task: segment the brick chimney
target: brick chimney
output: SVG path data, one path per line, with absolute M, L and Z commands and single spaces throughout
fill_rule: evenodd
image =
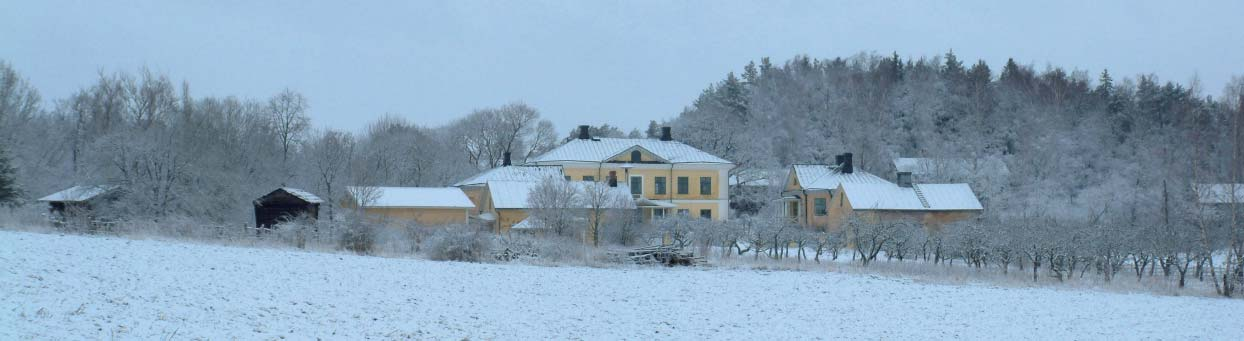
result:
M 670 141 L 674 140 L 672 138 L 671 127 L 667 126 L 663 126 L 665 127 L 661 127 L 661 130 L 660 141 Z
M 503 153 L 503 159 L 502 166 L 510 166 L 511 164 L 511 152 L 507 152 L 509 151 Z
M 590 130 L 590 126 L 586 125 L 580 125 L 579 128 L 579 133 L 577 138 L 581 140 L 587 140 L 591 139 L 590 133 L 589 128 Z

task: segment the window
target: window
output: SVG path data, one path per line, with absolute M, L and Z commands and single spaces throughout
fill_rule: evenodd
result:
M 659 176 L 654 178 L 655 195 L 666 195 L 666 177 Z
M 710 219 L 712 218 L 711 209 L 701 209 L 699 212 L 699 217 L 703 219 Z
M 643 184 L 643 180 L 642 176 L 631 176 L 629 180 L 630 187 L 630 191 L 632 195 L 643 195 L 643 190 L 642 188 Z
M 680 216 L 689 216 L 689 209 L 678 209 L 676 213 Z
M 815 216 L 823 216 L 827 215 L 827 202 L 825 198 L 814 198 L 815 210 Z
M 567 181 L 570 181 L 572 179 L 571 176 L 567 176 L 569 175 L 565 176 L 564 175 L 564 179 Z
M 689 194 L 689 177 L 677 177 L 677 194 Z
M 642 158 L 642 154 L 639 150 L 635 150 L 631 152 L 631 162 L 637 163 L 641 162 Z
M 712 177 L 700 177 L 700 188 L 699 193 L 702 195 L 712 195 Z
M 665 213 L 665 209 L 653 209 L 652 212 L 652 217 L 655 219 L 659 219 L 664 217 L 666 212 Z
M 583 176 L 582 179 L 583 181 L 594 182 L 595 180 L 594 176 Z

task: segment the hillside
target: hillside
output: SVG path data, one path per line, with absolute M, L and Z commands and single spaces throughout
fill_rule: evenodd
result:
M 810 338 L 922 339 L 939 338 L 996 339 L 1118 339 L 1121 334 L 1136 338 L 1189 339 L 1244 339 L 1237 317 L 1244 313 L 1244 301 L 1238 300 L 1022 288 L 938 285 L 876 277 L 813 272 L 640 268 L 607 269 L 454 263 L 110 238 L 50 235 L 0 231 L 0 289 L 0 339 L 190 339 L 304 339 L 419 338 L 524 339 L 579 338 L 599 339 Z

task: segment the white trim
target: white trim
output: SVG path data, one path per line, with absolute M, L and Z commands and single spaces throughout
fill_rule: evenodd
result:
M 644 175 L 629 175 L 627 183 L 628 185 L 628 192 L 633 196 L 637 194 L 642 197 L 645 195 L 643 187 L 644 185 Z M 639 178 L 640 180 L 639 193 L 634 193 L 633 185 L 630 181 L 634 178 Z

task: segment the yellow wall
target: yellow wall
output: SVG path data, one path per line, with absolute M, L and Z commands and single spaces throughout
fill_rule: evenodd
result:
M 497 219 L 496 224 L 498 233 L 505 233 L 509 231 L 512 226 L 527 218 L 529 214 L 526 210 L 520 209 L 496 209 Z
M 469 186 L 467 187 L 460 187 L 460 188 L 472 202 L 476 208 L 473 210 L 472 214 L 477 214 L 489 211 L 490 207 L 487 206 L 490 202 L 488 197 L 489 193 L 486 186 Z
M 978 215 L 978 211 L 889 211 L 867 210 L 855 211 L 851 205 L 849 198 L 842 194 L 842 186 L 831 192 L 823 190 L 816 190 L 804 192 L 800 189 L 799 182 L 792 170 L 785 188 L 786 191 L 798 192 L 801 197 L 798 201 L 802 206 L 800 214 L 797 218 L 798 222 L 806 226 L 826 231 L 839 231 L 851 216 L 858 213 L 861 218 L 872 221 L 887 220 L 908 220 L 917 222 L 930 229 L 939 229 L 944 225 L 972 218 Z M 815 216 L 815 198 L 824 198 L 827 202 L 827 216 Z
M 468 209 L 462 208 L 364 208 L 364 214 L 373 217 L 377 217 L 395 221 L 413 221 L 421 225 L 467 224 L 467 213 Z
M 701 209 L 711 209 L 712 220 L 721 220 L 724 218 L 723 213 L 725 212 L 720 212 L 719 205 L 716 203 L 693 203 L 678 202 L 674 203 L 677 207 L 669 209 L 668 216 L 672 217 L 676 215 L 679 209 L 689 209 L 688 215 L 693 218 L 698 218 Z
M 698 200 L 706 200 L 729 199 L 721 193 L 720 171 L 714 170 L 696 170 L 674 169 L 647 169 L 633 168 L 627 171 L 615 164 L 603 164 L 601 168 L 593 167 L 577 167 L 563 166 L 565 175 L 570 176 L 572 181 L 582 181 L 584 176 L 593 176 L 597 182 L 605 182 L 610 171 L 616 171 L 619 187 L 629 188 L 629 180 L 628 175 L 643 176 L 643 197 L 651 199 Z M 677 194 L 677 177 L 688 177 L 688 194 Z M 710 195 L 700 195 L 700 177 L 709 177 L 711 182 Z M 663 196 L 656 194 L 656 177 L 666 177 L 666 192 Z

